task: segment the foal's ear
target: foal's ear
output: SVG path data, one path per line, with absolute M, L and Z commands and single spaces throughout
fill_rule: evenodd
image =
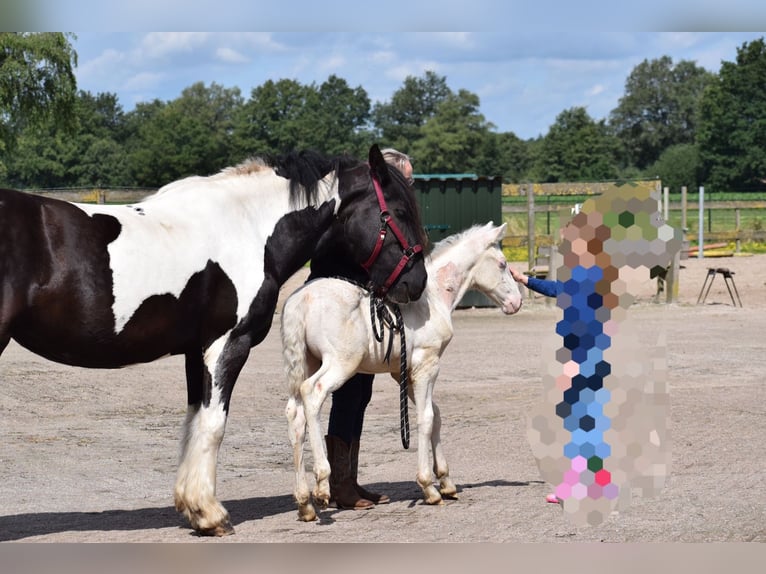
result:
M 507 222 L 505 222 L 496 228 L 497 237 L 497 241 L 500 242 L 504 239 L 506 231 L 507 226 Z
M 491 220 L 484 227 L 485 232 L 484 235 L 488 240 L 488 245 L 493 245 L 500 242 L 504 239 L 507 225 L 507 223 L 504 223 L 497 227 L 496 228 Z
M 368 158 L 368 162 L 373 173 L 383 187 L 389 182 L 390 177 L 387 164 L 377 144 L 373 144 L 369 151 Z

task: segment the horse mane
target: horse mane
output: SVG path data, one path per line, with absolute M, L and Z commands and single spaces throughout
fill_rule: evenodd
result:
M 336 172 L 336 179 L 340 171 L 359 165 L 360 161 L 348 155 L 328 156 L 314 150 L 295 150 L 282 154 L 267 154 L 251 156 L 235 166 L 226 167 L 212 177 L 219 178 L 245 176 L 268 170 L 272 170 L 279 176 L 289 180 L 289 193 L 291 205 L 300 205 L 302 200 L 307 205 L 315 205 L 319 189 L 319 182 L 332 172 Z
M 398 185 L 405 188 L 408 192 L 403 194 L 403 198 L 405 210 L 412 215 L 416 231 L 418 235 L 416 241 L 426 249 L 429 244 L 428 236 L 422 223 L 422 219 L 419 204 L 417 198 L 417 194 L 401 171 L 397 168 L 387 163 L 389 175 L 396 180 Z
M 482 225 L 477 224 L 461 232 L 446 237 L 435 244 L 433 249 L 430 254 L 431 259 L 434 259 L 450 249 L 454 244 L 460 242 L 465 236 L 470 234 L 483 227 Z
M 308 206 L 316 203 L 319 182 L 331 172 L 335 172 L 337 178 L 340 171 L 360 164 L 359 160 L 347 155 L 328 156 L 314 150 L 301 150 L 278 155 L 268 154 L 263 156 L 262 160 L 266 166 L 273 168 L 276 174 L 287 179 L 290 183 L 289 188 L 290 202 L 296 204 L 302 199 Z

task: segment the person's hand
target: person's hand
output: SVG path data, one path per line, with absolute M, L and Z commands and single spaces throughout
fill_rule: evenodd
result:
M 523 284 L 526 285 L 526 276 L 513 267 L 512 266 L 508 266 L 508 268 L 514 280 Z

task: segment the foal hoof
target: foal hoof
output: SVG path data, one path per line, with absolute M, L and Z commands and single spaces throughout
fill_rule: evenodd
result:
M 201 536 L 220 537 L 232 535 L 236 532 L 230 522 L 228 520 L 221 524 L 211 528 L 198 530 L 198 534 Z
M 314 494 L 313 500 L 316 505 L 322 510 L 326 510 L 330 505 L 330 498 L 323 496 L 319 497 Z
M 431 505 L 439 505 L 444 504 L 441 494 L 432 486 L 429 486 L 424 493 L 424 500 L 426 504 Z
M 305 522 L 311 522 L 317 520 L 317 515 L 315 509 L 312 504 L 305 507 L 300 507 L 298 511 L 299 520 Z

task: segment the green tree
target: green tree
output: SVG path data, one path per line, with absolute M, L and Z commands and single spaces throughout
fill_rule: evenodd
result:
M 352 89 L 344 79 L 332 75 L 319 86 L 315 94 L 310 98 L 311 108 L 306 110 L 307 121 L 310 117 L 310 135 L 308 146 L 330 154 L 347 153 L 360 157 L 366 157 L 371 143 L 370 133 L 364 129 L 370 119 L 370 100 L 365 90 L 360 86 Z
M 347 153 L 358 155 L 363 152 L 366 156 L 371 138 L 367 126 L 370 114 L 370 100 L 365 90 L 360 86 L 352 89 L 344 79 L 332 75 L 320 85 L 303 85 L 294 80 L 283 79 L 276 82 L 270 80 L 252 90 L 250 99 L 244 103 L 236 121 L 235 138 L 237 149 L 247 155 L 265 152 L 278 153 L 296 149 L 315 149 L 328 154 Z
M 477 175 L 500 176 L 507 182 L 522 182 L 527 175 L 532 165 L 532 159 L 530 145 L 511 132 L 499 133 L 489 132 L 483 139 L 482 144 L 479 149 L 479 154 L 475 162 Z
M 762 37 L 755 41 L 743 44 L 737 51 L 736 62 L 723 62 L 717 80 L 706 91 L 702 99 L 700 115 L 700 126 L 697 139 L 706 184 L 716 191 L 743 190 L 766 190 L 766 76 L 766 46 Z
M 617 168 L 614 156 L 616 142 L 608 130 L 603 120 L 596 122 L 588 114 L 584 107 L 574 107 L 560 113 L 544 138 L 542 144 L 535 168 L 535 174 L 539 180 L 547 182 L 582 181 L 594 181 L 612 179 L 617 176 Z
M 493 127 L 478 110 L 480 101 L 478 96 L 466 90 L 461 90 L 456 94 L 450 95 L 437 106 L 436 112 L 421 128 L 421 138 L 413 143 L 411 150 L 416 162 L 416 171 L 422 173 L 461 173 L 478 171 L 478 162 L 484 142 Z
M 216 172 L 232 163 L 233 149 L 232 135 L 236 117 L 242 105 L 242 100 L 239 88 L 225 88 L 213 82 L 209 87 L 200 82 L 184 89 L 180 97 L 166 104 L 157 101 L 136 107 L 136 117 L 131 121 L 130 159 L 136 182 L 143 186 L 159 186 L 188 175 L 207 175 Z
M 372 119 L 377 136 L 388 145 L 407 152 L 421 136 L 421 129 L 436 113 L 439 106 L 448 98 L 454 95 L 446 83 L 446 77 L 438 75 L 432 71 L 426 71 L 422 77 L 407 76 L 401 88 L 395 91 L 389 103 L 375 103 L 372 112 Z
M 25 127 L 39 125 L 51 118 L 59 128 L 73 129 L 74 124 L 74 103 L 76 91 L 76 81 L 73 71 L 77 64 L 77 56 L 69 41 L 71 34 L 57 33 L 24 33 L 2 32 L 0 36 L 0 178 L 5 170 L 2 158 L 14 145 L 19 134 Z
M 8 158 L 8 179 L 15 187 L 90 187 L 104 185 L 115 186 L 130 185 L 130 180 L 124 148 L 124 115 L 115 95 L 106 93 L 94 96 L 89 93 L 80 91 L 75 99 L 75 129 L 71 133 L 60 130 L 52 118 L 39 125 L 26 127 L 17 137 L 17 144 Z
M 694 143 L 699 103 L 705 87 L 712 82 L 714 75 L 690 61 L 681 61 L 674 65 L 669 55 L 657 59 L 645 60 L 633 69 L 625 82 L 625 93 L 610 115 L 609 124 L 621 142 L 623 161 L 625 165 L 633 165 L 643 169 L 658 159 L 662 152 L 671 145 L 686 143 Z
M 162 132 L 156 126 L 168 103 L 158 99 L 147 102 L 140 102 L 136 104 L 135 108 L 126 114 L 125 119 L 126 141 L 125 145 L 132 181 L 136 186 L 157 187 L 171 180 L 158 164 L 153 156 L 153 152 L 144 145 L 155 133 L 159 136 Z
M 237 152 L 246 155 L 264 152 L 282 152 L 297 148 L 306 148 L 310 139 L 309 124 L 303 120 L 312 97 L 312 89 L 294 80 L 283 79 L 276 82 L 270 80 L 252 90 L 250 98 L 244 103 L 237 117 L 234 134 Z
M 84 187 L 105 186 L 124 186 L 131 185 L 127 155 L 124 147 L 126 134 L 125 129 L 125 115 L 116 95 L 109 93 L 100 93 L 95 96 L 88 92 L 80 91 L 77 100 L 77 134 L 69 140 L 63 159 L 66 166 L 66 175 L 67 185 Z
M 670 147 L 665 150 L 657 161 L 645 170 L 645 177 L 650 178 L 660 177 L 663 187 L 668 187 L 671 192 L 679 192 L 682 186 L 686 186 L 690 190 L 696 190 L 701 183 L 701 163 L 697 147 L 693 144 L 679 144 Z

